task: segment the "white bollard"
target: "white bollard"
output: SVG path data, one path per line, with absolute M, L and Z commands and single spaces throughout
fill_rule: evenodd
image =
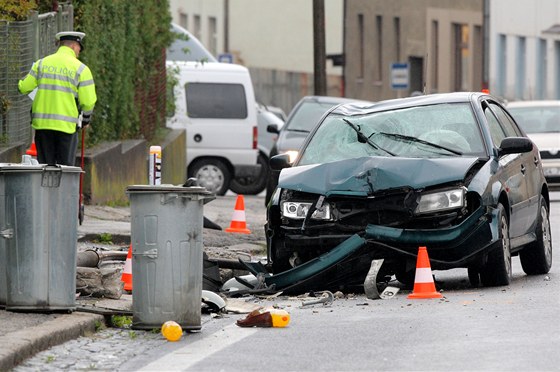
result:
M 161 185 L 161 146 L 150 146 L 149 165 L 149 185 Z

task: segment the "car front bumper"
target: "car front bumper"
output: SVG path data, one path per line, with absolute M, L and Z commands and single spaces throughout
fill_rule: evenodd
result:
M 498 214 L 498 209 L 481 206 L 474 211 L 469 217 L 456 226 L 438 229 L 407 229 L 368 224 L 361 235 L 366 241 L 365 251 L 371 259 L 382 259 L 399 262 L 406 261 L 415 261 L 420 246 L 426 246 L 428 250 L 432 268 L 442 270 L 460 267 L 478 266 L 484 263 L 485 254 L 499 243 Z M 348 238 L 350 234 L 341 233 L 337 234 L 332 231 L 328 234 L 304 235 L 286 230 L 282 228 L 285 241 L 285 248 L 276 247 L 281 250 L 304 252 L 310 249 L 326 252 Z M 270 238 L 270 229 L 267 234 Z
M 460 224 L 452 227 L 437 229 L 404 229 L 374 225 L 367 225 L 364 237 L 370 247 L 381 247 L 380 258 L 409 256 L 417 254 L 418 247 L 423 246 L 427 247 L 432 267 L 436 269 L 447 269 L 457 267 L 466 267 L 481 259 L 485 253 L 499 243 L 498 218 L 498 209 L 492 209 L 487 211 L 485 207 L 480 207 Z

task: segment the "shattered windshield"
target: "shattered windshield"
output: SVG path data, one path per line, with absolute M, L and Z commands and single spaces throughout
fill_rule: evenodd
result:
M 440 104 L 414 107 L 355 116 L 345 116 L 338 114 L 330 114 L 317 130 L 304 150 L 298 165 L 315 164 L 368 156 L 422 157 L 429 158 L 467 156 L 484 156 L 484 147 L 476 119 L 468 103 Z

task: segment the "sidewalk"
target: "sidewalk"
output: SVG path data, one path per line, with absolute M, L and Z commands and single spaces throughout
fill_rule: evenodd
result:
M 0 314 L 0 371 L 9 370 L 25 359 L 52 346 L 57 345 L 76 338 L 87 333 L 94 333 L 97 327 L 104 324 L 105 320 L 103 315 L 78 311 L 70 313 L 46 313 L 14 312 L 1 309 Z M 113 238 L 130 240 L 130 213 L 129 208 L 113 208 L 101 206 L 86 206 L 84 223 L 78 228 L 78 240 L 91 236 L 106 233 L 112 234 Z M 77 306 L 86 305 L 131 311 L 132 305 L 132 295 L 125 294 L 119 300 L 103 299 L 77 299 Z
M 95 332 L 96 326 L 104 324 L 105 316 L 76 310 L 70 314 L 56 313 L 52 314 L 12 312 L 0 309 L 0 371 L 9 370 L 22 361 L 52 346 L 69 341 L 87 333 Z M 203 229 L 205 251 L 216 252 L 224 258 L 234 258 L 240 255 L 247 256 L 261 252 L 266 245 L 264 237 L 264 228 L 265 218 L 263 198 L 258 196 L 245 197 L 245 205 L 247 212 L 247 224 L 252 234 L 232 234 L 221 231 Z M 97 247 L 99 244 L 90 243 L 101 234 L 110 234 L 112 242 L 121 245 L 129 245 L 131 229 L 129 207 L 86 206 L 83 224 L 78 227 L 78 250 Z M 236 195 L 228 195 L 219 198 L 205 205 L 203 215 L 224 228 L 229 225 L 236 201 Z M 78 298 L 77 306 L 85 304 L 102 308 L 132 310 L 132 296 L 125 294 L 119 300 L 86 298 Z

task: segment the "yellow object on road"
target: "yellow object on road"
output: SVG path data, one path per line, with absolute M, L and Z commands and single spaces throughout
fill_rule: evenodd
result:
M 179 340 L 182 336 L 183 332 L 182 328 L 179 324 L 174 321 L 166 321 L 162 326 L 161 331 L 163 336 L 169 341 L 174 342 Z

